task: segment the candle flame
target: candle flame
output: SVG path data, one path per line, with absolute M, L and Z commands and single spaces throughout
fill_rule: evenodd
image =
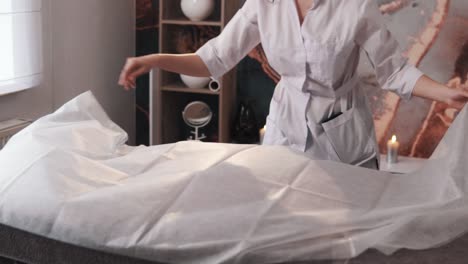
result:
M 397 142 L 397 138 L 396 135 L 393 135 L 391 141 L 393 143 Z

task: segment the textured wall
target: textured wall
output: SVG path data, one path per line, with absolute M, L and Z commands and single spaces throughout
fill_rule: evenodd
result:
M 466 67 L 467 61 L 466 54 L 463 58 L 463 45 L 468 42 L 468 2 L 464 0 L 430 0 L 408 1 L 380 1 L 384 2 L 399 2 L 403 4 L 390 12 L 381 8 L 388 22 L 388 26 L 400 43 L 406 56 L 424 72 L 429 76 L 438 81 L 447 84 L 455 89 L 460 87 L 461 82 L 466 82 Z M 456 110 L 448 108 L 442 104 L 416 98 L 408 102 L 402 101 L 392 94 L 382 92 L 372 84 L 372 69 L 362 62 L 361 73 L 368 89 L 374 112 L 377 134 L 382 147 L 393 132 L 398 135 L 402 144 L 402 153 L 409 156 L 428 157 L 433 151 L 453 120 Z M 457 63 L 463 70 L 455 71 Z
M 400 43 L 405 55 L 422 70 L 431 77 L 441 82 L 446 83 L 455 89 L 460 87 L 461 83 L 466 82 L 466 75 L 468 66 L 466 51 L 463 56 L 463 44 L 468 42 L 468 0 L 376 0 L 387 22 L 388 27 Z M 453 109 L 448 109 L 444 105 L 417 98 L 407 102 L 402 101 L 395 95 L 377 88 L 373 68 L 364 56 L 359 67 L 362 84 L 366 89 L 374 113 L 377 136 L 381 144 L 383 153 L 386 140 L 393 134 L 397 134 L 402 144 L 402 154 L 406 155 L 424 157 L 429 156 L 453 120 L 457 112 Z M 261 126 L 265 121 L 265 117 L 268 113 L 268 106 L 277 78 L 274 71 L 269 67 L 260 46 L 249 54 L 249 58 L 244 59 L 238 66 L 238 92 L 240 100 L 247 99 L 254 99 L 256 113 Z M 137 0 L 142 14 L 146 13 L 146 21 L 141 17 L 139 22 L 145 21 L 148 28 L 151 4 L 153 12 L 157 1 L 143 0 Z M 146 135 L 144 121 L 139 127 L 140 135 Z M 143 108 L 148 97 L 140 97 Z M 142 37 L 141 42 L 151 41 Z M 141 90 L 147 90 L 144 83 Z

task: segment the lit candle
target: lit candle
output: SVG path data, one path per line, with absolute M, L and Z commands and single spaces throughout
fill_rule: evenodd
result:
M 259 132 L 260 138 L 260 144 L 264 143 L 263 142 L 264 137 L 266 130 L 266 124 L 262 129 L 261 128 Z
M 394 135 L 393 135 L 391 140 L 388 141 L 387 146 L 387 160 L 388 164 L 397 163 L 398 161 L 398 156 L 399 142 L 397 141 L 397 137 Z

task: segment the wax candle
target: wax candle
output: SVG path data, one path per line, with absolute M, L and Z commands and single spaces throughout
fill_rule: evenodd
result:
M 259 132 L 260 138 L 260 144 L 264 143 L 263 142 L 264 137 L 266 130 L 266 124 L 262 129 L 261 128 Z
M 391 140 L 388 141 L 387 146 L 387 160 L 388 164 L 397 163 L 398 161 L 398 157 L 399 141 L 398 143 L 397 138 L 394 134 L 391 139 Z

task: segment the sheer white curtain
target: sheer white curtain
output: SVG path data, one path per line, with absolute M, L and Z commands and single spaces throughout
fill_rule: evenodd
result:
M 0 0 L 0 95 L 9 93 L 34 87 L 40 84 L 42 77 L 42 35 L 41 0 Z

